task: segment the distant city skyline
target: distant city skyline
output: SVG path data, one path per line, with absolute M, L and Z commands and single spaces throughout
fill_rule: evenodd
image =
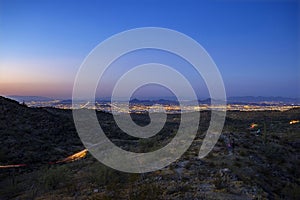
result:
M 155 0 L 135 1 L 131 0 L 127 1 L 116 0 L 108 1 L 85 1 L 81 0 L 73 2 L 67 0 L 57 1 L 46 0 L 42 1 L 0 0 L 0 95 L 12 95 L 43 96 L 57 98 L 71 98 L 73 85 L 76 73 L 84 59 L 99 43 L 113 35 L 129 29 L 149 26 L 169 28 L 183 33 L 193 38 L 205 48 L 217 65 L 223 78 L 227 96 L 271 96 L 300 97 L 300 2 L 296 0 L 259 1 L 176 1 L 163 1 Z M 100 97 L 108 96 L 118 76 L 134 65 L 147 62 L 162 62 L 168 64 L 186 76 L 191 82 L 199 98 L 209 97 L 205 84 L 201 78 L 195 74 L 191 66 L 179 58 L 165 52 L 150 50 L 133 52 L 116 61 L 100 84 L 102 89 L 95 94 Z M 160 87 L 146 87 L 138 91 L 136 95 L 145 96 L 169 96 L 170 92 Z

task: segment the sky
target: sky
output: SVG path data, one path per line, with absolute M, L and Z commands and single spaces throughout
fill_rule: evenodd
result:
M 160 27 L 172 29 L 183 33 L 194 39 L 205 48 L 216 64 L 223 78 L 227 96 L 271 96 L 300 97 L 300 1 L 294 0 L 247 0 L 243 1 L 233 0 L 194 1 L 162 0 L 101 0 L 97 1 L 93 0 L 44 0 L 40 1 L 24 0 L 0 0 L 0 95 L 26 95 L 43 96 L 59 98 L 70 98 L 76 74 L 81 64 L 88 54 L 101 42 L 113 35 L 130 29 L 144 27 Z M 203 80 L 196 80 L 193 70 L 188 69 L 188 64 L 177 62 L 172 62 L 191 81 L 199 97 L 206 98 L 208 94 Z M 114 75 L 124 71 L 121 65 L 127 62 L 120 61 L 100 83 L 100 96 L 106 96 L 110 95 L 108 88 L 113 88 L 116 79 Z M 170 55 L 156 51 L 145 51 L 129 56 L 127 60 L 134 62 L 151 62 L 150 58 L 161 60 L 166 60 Z M 169 94 L 152 88 L 139 93 L 143 95 L 159 95 L 163 96 Z M 142 75 L 136 78 L 143 78 Z

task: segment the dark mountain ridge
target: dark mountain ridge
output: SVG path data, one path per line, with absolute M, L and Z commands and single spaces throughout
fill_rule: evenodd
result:
M 0 150 L 2 157 L 0 161 L 1 164 L 23 163 L 30 164 L 35 164 L 52 161 L 60 158 L 73 152 L 83 149 L 83 147 L 77 134 L 71 116 L 71 112 L 57 109 L 39 108 L 30 108 L 24 105 L 20 104 L 16 101 L 6 98 L 0 96 L 0 133 L 1 143 Z

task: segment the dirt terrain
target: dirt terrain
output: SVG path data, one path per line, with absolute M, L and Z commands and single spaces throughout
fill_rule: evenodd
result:
M 8 168 L 0 168 L 0 199 L 163 199 L 300 199 L 299 159 L 300 145 L 300 123 L 290 124 L 289 121 L 300 119 L 300 109 L 289 110 L 284 112 L 274 111 L 248 112 L 228 111 L 223 132 L 217 144 L 205 159 L 198 159 L 198 153 L 207 129 L 210 117 L 210 111 L 202 111 L 198 134 L 188 151 L 178 160 L 167 167 L 155 172 L 140 174 L 132 174 L 120 172 L 107 167 L 100 163 L 88 153 L 85 158 L 70 162 L 52 163 L 85 149 L 78 136 L 73 122 L 71 110 L 63 110 L 52 108 L 30 108 L 15 101 L 0 96 L 0 166 L 16 164 L 24 164 L 24 166 Z M 146 139 L 137 139 L 123 133 L 116 125 L 111 114 L 97 111 L 98 120 L 108 137 L 116 144 L 127 150 L 138 152 L 144 152 L 156 150 L 168 143 L 176 133 L 180 122 L 180 114 L 169 114 L 166 125 L 157 136 Z M 138 124 L 149 123 L 148 115 L 136 114 L 131 117 Z M 228 148 L 229 141 L 234 141 L 233 147 Z M 252 123 L 258 124 L 255 128 L 249 128 Z

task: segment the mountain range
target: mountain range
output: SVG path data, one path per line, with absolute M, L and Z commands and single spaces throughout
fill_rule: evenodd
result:
M 276 96 L 265 97 L 263 96 L 233 96 L 227 98 L 227 104 L 246 104 L 269 105 L 284 104 L 291 105 L 300 105 L 300 98 L 296 98 Z M 163 97 L 161 98 L 137 98 L 131 99 L 130 103 L 141 104 L 146 104 L 144 105 L 151 104 L 171 104 L 177 105 L 178 103 L 176 98 L 172 97 Z M 5 97 L 15 100 L 19 102 L 41 102 L 52 101 L 56 98 L 52 98 L 40 96 L 23 96 L 14 95 Z M 211 98 L 206 98 L 208 99 L 200 99 L 198 100 L 199 104 L 211 104 Z M 61 103 L 65 104 L 69 104 L 72 103 L 72 99 L 58 99 Z M 111 100 L 108 98 L 96 98 L 96 101 L 101 102 L 108 102 Z M 218 103 L 218 100 L 214 100 L 214 102 Z

